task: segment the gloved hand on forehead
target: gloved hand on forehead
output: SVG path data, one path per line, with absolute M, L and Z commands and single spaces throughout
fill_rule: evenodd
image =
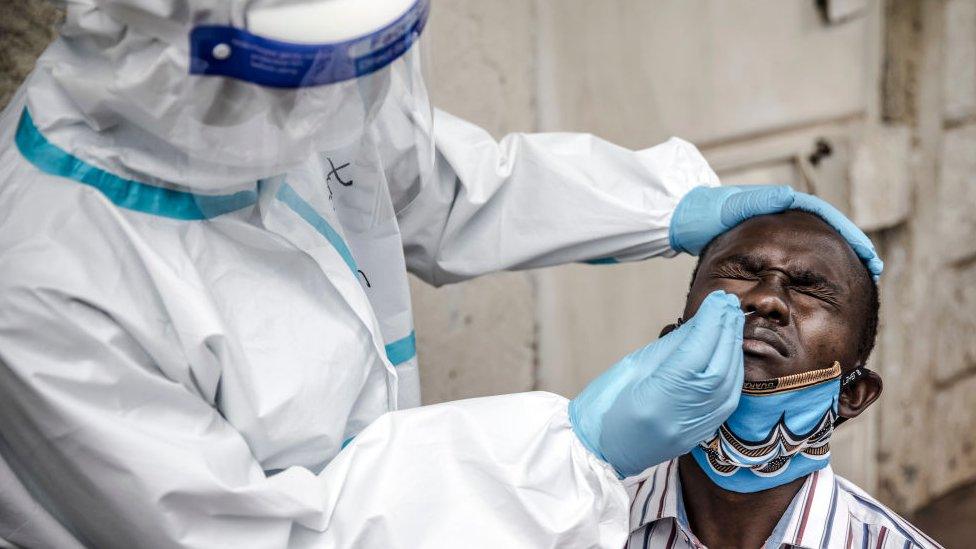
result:
M 738 297 L 716 290 L 705 299 L 694 317 L 673 332 L 627 356 L 588 385 L 569 405 L 569 413 L 574 433 L 590 451 L 613 466 L 621 477 L 634 475 L 651 466 L 685 453 L 714 432 L 737 407 L 744 375 L 742 343 L 744 320 Z
M 671 220 L 669 237 L 671 247 L 677 251 L 697 255 L 715 238 L 751 217 L 776 213 L 792 209 L 805 211 L 820 217 L 845 238 L 876 281 L 882 272 L 883 264 L 869 238 L 841 212 L 822 199 L 805 193 L 796 192 L 790 186 L 755 186 L 698 187 L 689 192 L 679 203 Z

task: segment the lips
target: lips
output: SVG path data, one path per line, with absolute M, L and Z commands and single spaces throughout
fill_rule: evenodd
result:
M 743 349 L 748 352 L 761 355 L 771 354 L 770 350 L 785 358 L 790 356 L 789 347 L 784 339 L 776 332 L 772 329 L 756 325 L 747 325 L 744 330 L 743 339 Z

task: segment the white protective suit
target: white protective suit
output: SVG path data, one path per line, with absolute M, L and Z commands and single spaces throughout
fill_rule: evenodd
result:
M 188 75 L 186 35 L 194 24 L 247 25 L 221 0 L 76 0 L 58 38 L 0 119 L 0 546 L 69 547 L 621 547 L 628 532 L 627 494 L 614 471 L 584 448 L 569 427 L 566 398 L 544 393 L 500 396 L 415 408 L 421 401 L 406 271 L 436 285 L 492 272 L 580 261 L 634 260 L 669 254 L 668 228 L 672 210 L 688 189 L 718 181 L 694 146 L 676 139 L 636 153 L 585 134 L 509 135 L 499 143 L 483 130 L 443 112 L 430 117 L 413 50 L 332 98 L 338 123 L 323 131 L 313 112 L 290 113 L 295 135 L 245 131 L 235 125 L 235 98 L 271 102 L 285 92 L 253 97 L 255 85 L 221 77 Z M 180 102 L 201 97 L 221 105 L 183 120 Z M 301 163 L 288 156 L 310 157 L 301 147 L 307 137 L 320 153 Z M 366 99 L 359 111 L 344 103 L 343 93 Z M 289 145 L 266 158 L 278 141 Z

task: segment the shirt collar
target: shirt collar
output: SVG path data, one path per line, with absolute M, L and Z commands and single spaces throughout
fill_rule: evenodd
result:
M 829 525 L 836 501 L 836 489 L 833 471 L 829 465 L 809 475 L 778 523 L 764 547 L 778 549 L 785 544 L 804 549 L 814 549 L 819 548 L 825 525 Z M 652 468 L 637 486 L 631 509 L 631 533 L 645 526 L 664 519 L 673 519 L 686 533 L 691 534 L 684 509 L 678 472 L 678 458 Z

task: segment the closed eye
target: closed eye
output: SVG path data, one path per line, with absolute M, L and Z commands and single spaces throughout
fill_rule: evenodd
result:
M 725 263 L 715 267 L 709 274 L 710 278 L 732 279 L 741 280 L 757 280 L 758 278 L 755 274 L 748 271 L 741 265 L 734 263 Z
M 810 271 L 791 272 L 789 287 L 793 290 L 813 297 L 834 305 L 839 303 L 840 290 L 836 285 L 832 283 L 822 274 Z
M 791 284 L 789 289 L 810 296 L 835 306 L 839 304 L 839 300 L 836 291 L 828 285 L 807 285 L 801 284 L 797 285 Z
M 800 271 L 788 273 L 790 280 L 787 286 L 791 291 L 812 297 L 833 306 L 838 306 L 840 302 L 840 290 L 822 275 L 811 271 Z M 715 266 L 709 274 L 709 278 L 716 279 L 753 281 L 760 280 L 763 266 L 747 257 L 734 257 Z

